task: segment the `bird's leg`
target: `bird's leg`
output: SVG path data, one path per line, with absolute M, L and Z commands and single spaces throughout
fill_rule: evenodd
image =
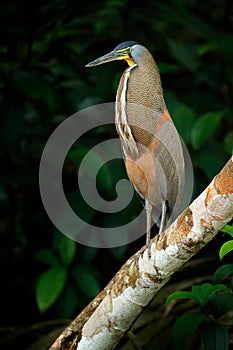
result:
M 152 207 L 151 203 L 147 200 L 145 200 L 146 217 L 147 224 L 147 228 L 146 243 L 146 247 L 148 248 L 150 244 L 151 232 L 151 228 L 152 212 Z
M 165 222 L 167 211 L 167 207 L 166 200 L 163 200 L 162 203 L 162 207 L 161 220 L 159 232 L 159 234 L 163 232 L 165 224 Z
M 150 259 L 151 255 L 150 242 L 151 233 L 151 229 L 152 211 L 152 207 L 151 203 L 147 200 L 145 200 L 146 219 L 147 232 L 146 235 L 146 248 L 148 251 L 148 256 Z M 140 250 L 139 254 L 136 255 L 136 267 L 139 272 L 139 259 L 142 254 L 144 250 L 145 249 L 141 250 Z

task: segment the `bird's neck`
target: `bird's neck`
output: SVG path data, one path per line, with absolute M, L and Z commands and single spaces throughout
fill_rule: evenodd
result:
M 133 158 L 136 158 L 138 154 L 138 149 L 135 140 L 133 136 L 131 127 L 128 122 L 127 109 L 128 82 L 131 74 L 133 70 L 138 69 L 136 64 L 127 68 L 121 78 L 118 88 L 116 98 L 115 115 L 115 119 L 116 129 L 121 140 L 124 153 L 131 154 Z
M 162 88 L 158 68 L 152 57 L 150 64 L 141 66 L 136 65 L 128 67 L 123 74 L 120 80 L 117 92 L 116 101 L 116 117 L 115 119 L 117 131 L 122 141 L 123 149 L 134 158 L 137 158 L 140 149 L 137 147 L 141 144 L 146 147 L 148 147 L 152 141 L 153 136 L 156 132 L 158 122 L 161 118 L 166 107 L 164 102 Z

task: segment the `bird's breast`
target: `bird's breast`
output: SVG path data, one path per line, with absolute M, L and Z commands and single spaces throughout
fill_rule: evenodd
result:
M 161 198 L 158 189 L 157 181 L 156 180 L 153 155 L 149 152 L 145 152 L 136 160 L 134 160 L 129 157 L 125 157 L 125 163 L 127 174 L 135 189 L 140 195 L 143 199 L 147 198 L 150 202 L 152 204 L 157 208 L 161 205 Z
M 123 74 L 120 80 L 117 92 L 116 101 L 116 128 L 118 133 L 125 148 L 135 157 L 140 153 L 139 146 L 149 147 L 153 142 L 158 128 L 158 124 L 162 118 L 166 107 L 163 98 L 161 83 L 157 67 L 154 61 L 151 62 L 151 70 L 141 68 L 137 65 L 128 67 Z
M 150 71 L 147 69 L 141 69 L 137 66 L 132 66 L 127 68 L 120 80 L 116 100 L 116 128 L 121 140 L 125 160 L 126 170 L 129 178 L 137 192 L 144 198 L 148 199 L 153 206 L 159 210 L 161 209 L 161 203 L 164 198 L 171 204 L 175 201 L 175 191 L 169 188 L 174 185 L 169 179 L 171 173 L 169 169 L 173 167 L 173 160 L 169 152 L 166 148 L 166 140 L 173 135 L 167 135 L 165 131 L 169 125 L 173 126 L 171 119 L 166 107 L 163 97 L 161 84 L 159 74 L 156 66 Z

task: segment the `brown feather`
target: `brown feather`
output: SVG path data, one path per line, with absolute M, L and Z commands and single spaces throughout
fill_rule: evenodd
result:
M 137 65 L 126 69 L 120 80 L 117 95 L 117 102 L 122 103 L 122 101 L 126 101 L 126 108 L 127 122 L 129 126 L 134 140 L 137 146 L 138 152 L 132 152 L 132 148 L 127 146 L 132 143 L 131 137 L 124 132 L 124 138 L 121 137 L 125 159 L 127 173 L 136 190 L 142 198 L 149 200 L 156 210 L 156 214 L 155 221 L 158 221 L 158 212 L 161 213 L 162 207 L 162 200 L 167 200 L 170 212 L 177 202 L 177 198 L 180 194 L 179 191 L 181 184 L 179 173 L 176 162 L 176 155 L 178 158 L 178 166 L 182 167 L 183 162 L 181 144 L 178 134 L 167 110 L 163 97 L 163 93 L 158 68 L 152 56 L 147 49 L 143 47 L 142 59 L 143 63 L 139 61 Z M 173 148 L 175 153 L 171 153 Z

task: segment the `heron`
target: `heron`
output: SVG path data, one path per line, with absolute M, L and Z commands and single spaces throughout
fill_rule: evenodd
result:
M 115 122 L 117 132 L 120 138 L 124 159 L 127 174 L 134 188 L 143 202 L 146 212 L 146 246 L 150 246 L 152 223 L 155 222 L 159 228 L 159 235 L 165 229 L 170 221 L 178 216 L 182 201 L 185 174 L 182 143 L 166 106 L 158 67 L 153 57 L 147 48 L 135 41 L 127 41 L 117 45 L 115 49 L 87 64 L 86 67 L 91 67 L 118 60 L 125 60 L 128 65 L 120 79 L 116 95 Z

